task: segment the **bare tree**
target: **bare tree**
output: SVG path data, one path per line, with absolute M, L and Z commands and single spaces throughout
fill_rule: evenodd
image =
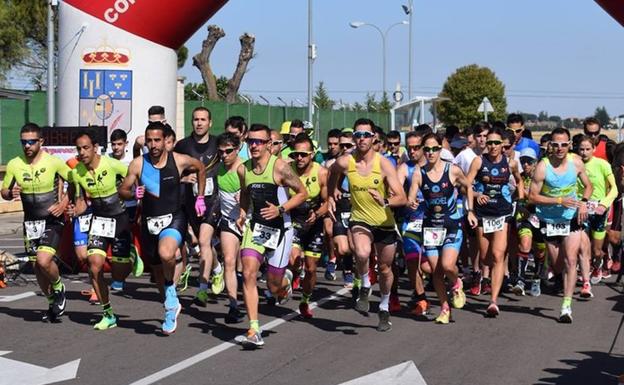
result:
M 202 42 L 202 51 L 193 57 L 193 65 L 199 69 L 206 87 L 208 100 L 222 100 L 221 96 L 217 90 L 217 79 L 210 65 L 210 56 L 218 40 L 225 36 L 223 29 L 215 25 L 211 25 L 207 27 L 208 33 L 208 37 Z M 249 62 L 254 56 L 255 37 L 251 34 L 245 33 L 240 38 L 241 47 L 238 62 L 236 68 L 231 78 L 227 82 L 227 86 L 225 98 L 228 103 L 232 103 L 236 102 L 238 93 L 243 77 L 247 70 L 247 66 Z

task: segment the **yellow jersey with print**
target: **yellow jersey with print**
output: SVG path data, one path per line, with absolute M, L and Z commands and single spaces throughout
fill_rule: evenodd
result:
M 312 162 L 312 169 L 305 175 L 300 175 L 299 178 L 305 187 L 308 194 L 308 197 L 304 203 L 290 211 L 291 217 L 294 223 L 303 225 L 309 216 L 311 210 L 317 210 L 321 205 L 321 189 L 319 175 L 320 166 L 317 162 Z M 291 189 L 289 189 L 290 197 L 296 193 Z M 297 171 L 293 161 L 292 168 L 296 174 Z

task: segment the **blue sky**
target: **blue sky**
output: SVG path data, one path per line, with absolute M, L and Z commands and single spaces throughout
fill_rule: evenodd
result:
M 440 90 L 446 78 L 458 67 L 474 63 L 491 68 L 506 86 L 508 111 L 538 112 L 542 109 L 552 115 L 585 117 L 592 114 L 597 106 L 605 106 L 611 115 L 624 114 L 624 75 L 622 70 L 624 29 L 592 0 L 414 0 L 413 33 L 413 94 L 418 95 L 433 95 Z M 307 0 L 231 0 L 207 23 L 220 25 L 227 33 L 212 53 L 213 69 L 217 75 L 231 76 L 237 60 L 239 45 L 238 38 L 244 31 L 256 35 L 255 56 L 241 86 L 241 92 L 254 96 L 263 95 L 274 104 L 279 104 L 278 95 L 288 102 L 296 98 L 305 100 L 307 87 Z M 382 82 L 381 39 L 378 32 L 369 27 L 356 29 L 349 28 L 349 21 L 363 21 L 377 25 L 383 30 L 392 24 L 407 19 L 401 8 L 408 0 L 313 0 L 314 40 L 318 47 L 318 56 L 314 66 L 315 85 L 323 80 L 333 99 L 351 103 L 356 101 L 363 102 L 366 92 L 381 94 Z M 406 93 L 408 74 L 408 26 L 396 26 L 390 32 L 387 39 L 387 87 L 393 90 L 399 81 Z M 189 49 L 189 59 L 181 72 L 191 82 L 201 82 L 199 71 L 193 67 L 191 57 L 200 51 L 206 32 L 204 25 L 186 44 Z

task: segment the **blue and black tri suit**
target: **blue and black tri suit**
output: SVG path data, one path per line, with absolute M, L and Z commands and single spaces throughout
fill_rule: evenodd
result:
M 418 258 L 422 255 L 422 226 L 425 209 L 424 205 L 420 204 L 416 210 L 413 210 L 407 206 L 401 210 L 401 232 L 403 240 L 403 247 L 406 260 Z M 414 173 L 417 168 L 416 162 L 410 160 L 405 163 L 408 169 L 407 176 L 403 186 L 406 193 L 410 190 L 412 183 Z M 422 202 L 424 197 L 420 188 L 417 194 L 417 201 Z M 416 225 L 418 222 L 420 226 Z
M 489 196 L 489 200 L 485 205 L 480 205 L 477 200 L 474 209 L 479 222 L 479 226 L 483 225 L 482 218 L 497 218 L 505 216 L 505 222 L 510 222 L 512 218 L 513 212 L 512 195 L 510 187 L 511 170 L 506 156 L 502 156 L 501 161 L 495 163 L 490 160 L 488 155 L 481 156 L 482 164 L 475 178 L 474 189 L 475 192 Z

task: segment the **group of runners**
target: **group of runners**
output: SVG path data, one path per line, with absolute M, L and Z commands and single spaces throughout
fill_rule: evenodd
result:
M 398 294 L 398 280 L 405 271 L 414 294 L 407 304 L 412 315 L 419 317 L 431 312 L 426 289 L 432 286 L 440 305 L 435 323 L 449 324 L 453 308 L 460 309 L 466 304 L 466 293 L 490 295 L 486 316 L 499 316 L 498 298 L 503 291 L 539 296 L 544 289 L 563 294 L 559 322 L 572 323 L 572 300 L 579 282 L 580 298 L 592 298 L 591 286 L 620 268 L 621 195 L 624 151 L 600 133 L 600 124 L 591 118 L 585 121 L 584 134 L 573 138 L 565 128 L 557 128 L 537 142 L 530 139 L 521 116 L 512 113 L 506 122 L 479 123 L 462 131 L 450 125 L 442 136 L 423 124 L 404 134 L 384 131 L 369 119 L 357 119 L 352 127 L 328 132 L 326 153 L 310 137 L 308 123 L 296 120 L 285 123 L 279 132 L 259 123 L 248 126 L 243 117 L 230 117 L 224 124 L 224 134 L 211 136 L 213 120 L 209 110 L 201 106 L 192 111 L 192 135 L 176 142 L 175 132 L 167 123 L 162 106 L 150 108 L 145 132 L 130 150 L 124 130 L 115 130 L 110 137 L 112 152 L 105 156 L 96 135 L 88 129 L 75 136 L 77 157 L 66 162 L 45 152 L 40 127 L 29 122 L 19 132 L 24 154 L 9 161 L 1 191 L 3 199 L 21 198 L 24 210 L 24 235 L 26 251 L 49 305 L 43 320 L 56 323 L 66 310 L 65 288 L 55 261 L 66 221 L 73 221 L 75 254 L 87 265 L 93 289 L 92 301 L 101 303 L 103 316 L 93 327 L 102 331 L 118 325 L 103 270 L 108 255 L 112 266 L 111 291 L 121 291 L 129 274 L 141 275 L 146 262 L 162 298 L 164 309 L 162 333 L 173 334 L 182 308 L 177 292 L 186 289 L 192 269 L 191 256 L 198 257 L 196 304 L 202 306 L 224 291 L 230 304 L 225 323 L 249 322 L 249 331 L 238 339 L 246 349 L 263 345 L 258 309 L 260 295 L 276 306 L 285 303 L 296 289 L 301 291 L 299 310 L 302 318 L 313 318 L 312 304 L 319 265 L 325 263 L 325 279 L 334 280 L 341 269 L 345 287 L 350 287 L 355 310 L 368 314 L 373 285 L 379 283 L 378 332 L 392 330 L 390 314 L 403 309 Z M 241 312 L 239 288 L 246 312 Z M 266 281 L 266 291 L 257 284 Z

